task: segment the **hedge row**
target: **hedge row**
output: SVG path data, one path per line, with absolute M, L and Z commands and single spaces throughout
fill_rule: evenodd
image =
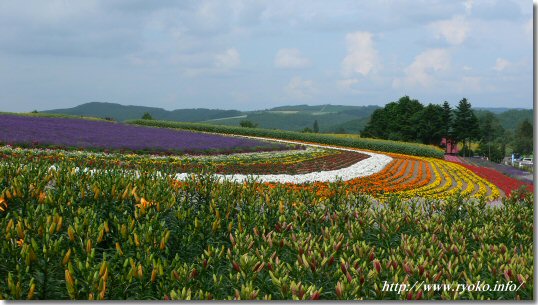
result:
M 294 140 L 349 147 L 379 151 L 438 158 L 443 158 L 444 152 L 439 148 L 432 146 L 415 143 L 412 143 L 365 138 L 357 139 L 341 138 L 331 135 L 318 134 L 256 128 L 249 128 L 234 126 L 227 126 L 198 123 L 146 120 L 131 120 L 126 123 L 132 124 L 157 127 L 170 128 L 198 131 L 252 136 L 276 138 L 290 140 Z

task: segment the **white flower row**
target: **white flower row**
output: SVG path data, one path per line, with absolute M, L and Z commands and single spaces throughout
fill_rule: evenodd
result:
M 216 174 L 215 176 L 220 179 L 241 182 L 254 179 L 260 182 L 293 183 L 297 184 L 313 182 L 334 182 L 340 180 L 346 181 L 361 177 L 372 175 L 380 171 L 393 160 L 391 157 L 381 154 L 351 149 L 312 144 L 307 144 L 299 142 L 275 139 L 274 141 L 281 142 L 306 145 L 314 147 L 319 147 L 347 151 L 351 151 L 369 155 L 370 157 L 345 168 L 335 170 L 314 172 L 303 174 L 292 175 L 288 174 L 264 175 L 248 175 L 240 174 L 228 175 Z M 179 180 L 184 180 L 191 174 L 185 173 L 180 173 L 174 177 Z M 268 140 L 264 138 L 252 137 L 247 138 L 261 139 Z

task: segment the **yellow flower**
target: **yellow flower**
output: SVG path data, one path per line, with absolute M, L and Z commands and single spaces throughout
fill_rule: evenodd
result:
M 3 197 L 0 197 L 0 211 L 3 212 L 7 209 L 8 205 L 7 207 L 7 203 Z
M 145 209 L 149 207 L 149 206 L 153 206 L 156 204 L 153 202 L 147 201 L 145 198 L 141 197 L 140 202 L 141 203 L 134 205 L 137 207 L 141 209 Z

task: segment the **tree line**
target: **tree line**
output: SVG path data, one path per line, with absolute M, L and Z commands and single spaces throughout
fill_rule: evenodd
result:
M 392 140 L 423 143 L 441 146 L 442 138 L 446 139 L 454 144 L 461 143 L 462 147 L 460 154 L 467 156 L 476 154 L 489 157 L 490 160 L 500 162 L 507 152 L 508 145 L 512 151 L 522 154 L 531 154 L 533 150 L 533 126 L 528 120 L 523 121 L 514 132 L 504 129 L 495 115 L 488 111 L 481 111 L 479 116 L 475 113 L 470 102 L 465 98 L 459 101 L 457 107 L 453 109 L 447 101 L 440 105 L 431 103 L 425 106 L 417 100 L 404 96 L 397 101 L 390 103 L 375 111 L 361 134 L 362 137 L 368 137 Z M 479 143 L 474 145 L 475 151 L 471 149 L 471 143 Z

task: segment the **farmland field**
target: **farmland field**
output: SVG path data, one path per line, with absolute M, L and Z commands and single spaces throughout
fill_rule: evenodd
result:
M 110 122 L 73 119 L 8 115 L 0 115 L 0 143 L 30 146 L 50 146 L 64 148 L 89 148 L 96 149 L 142 151 L 147 150 L 157 152 L 187 152 L 244 151 L 277 149 L 282 150 L 283 146 L 265 142 L 214 135 L 195 133 L 184 131 L 175 131 L 137 126 L 118 124 Z
M 0 148 L 0 229 L 5 233 L 0 243 L 0 299 L 406 299 L 533 299 L 533 184 L 514 181 L 494 170 L 461 164 L 449 158 L 445 161 L 435 148 L 388 141 L 373 141 L 288 133 L 277 139 L 278 133 L 260 130 L 234 137 L 210 133 L 89 121 L 32 117 L 31 123 L 16 116 L 0 116 L 0 141 L 5 145 Z M 462 285 L 478 283 L 492 287 L 516 285 L 518 290 L 489 289 L 485 291 L 429 290 L 424 284 Z M 388 291 L 382 287 L 388 283 L 404 283 L 414 287 L 403 292 Z M 149 124 L 177 127 L 160 122 L 143 122 Z M 222 127 L 227 135 L 235 129 Z M 184 125 L 194 129 L 204 125 Z

